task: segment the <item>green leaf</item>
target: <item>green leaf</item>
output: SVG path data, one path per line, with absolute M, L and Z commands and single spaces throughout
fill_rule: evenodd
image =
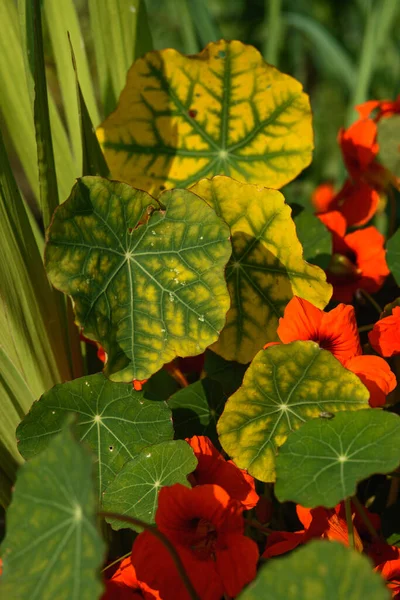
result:
M 283 14 L 283 18 L 288 25 L 300 31 L 308 38 L 312 45 L 311 57 L 324 73 L 329 73 L 339 79 L 347 86 L 348 92 L 353 90 L 357 75 L 356 68 L 347 52 L 344 48 L 329 32 L 329 31 L 314 19 L 306 15 L 288 12 Z
M 182 440 L 176 440 L 158 444 L 142 452 L 133 460 L 126 464 L 121 471 L 103 494 L 103 507 L 105 511 L 117 513 L 140 519 L 149 524 L 154 523 L 159 491 L 162 487 L 180 483 L 188 487 L 187 475 L 194 471 L 197 465 L 197 461 L 191 448 L 188 443 Z M 114 529 L 126 528 L 127 524 L 117 520 L 107 519 Z
M 168 399 L 168 406 L 172 411 L 175 434 L 177 438 L 185 438 L 197 435 L 205 435 L 214 441 L 216 438 L 216 424 L 225 403 L 226 396 L 223 392 L 221 384 L 208 378 L 204 378 L 176 392 L 176 393 Z
M 42 216 L 45 228 L 49 225 L 53 213 L 58 204 L 58 191 L 50 121 L 44 58 L 40 0 L 20 0 L 20 8 L 22 15 L 22 25 L 27 33 L 26 40 L 27 60 L 26 65 L 28 82 L 33 77 L 33 112 L 36 140 L 39 176 L 40 204 Z
M 97 340 L 107 352 L 106 375 L 116 381 L 144 380 L 177 356 L 195 356 L 216 340 L 224 324 L 229 298 L 224 277 L 224 269 L 231 252 L 228 227 L 203 200 L 186 190 L 176 190 L 163 193 L 160 204 L 145 192 L 133 189 L 128 185 L 95 177 L 87 177 L 77 180 L 70 197 L 57 211 L 49 231 L 46 252 L 46 266 L 52 285 L 73 297 L 77 321 L 84 329 L 87 337 Z
M 207 201 L 221 218 L 230 226 L 233 246 L 232 256 L 226 271 L 226 278 L 231 299 L 231 307 L 227 315 L 226 324 L 217 342 L 212 346 L 212 350 L 227 359 L 245 363 L 250 362 L 258 351 L 268 342 L 279 340 L 276 333 L 278 321 L 290 299 L 296 295 L 323 309 L 331 297 L 331 286 L 326 283 L 326 277 L 321 269 L 304 261 L 289 207 L 285 203 L 284 198 L 279 191 L 241 183 L 219 175 L 211 180 L 204 179 L 190 189 Z
M 400 502 L 398 499 L 394 504 L 384 508 L 383 512 L 381 514 L 381 522 L 382 534 L 386 540 L 389 545 L 394 546 L 400 547 Z
M 242 382 L 243 378 L 248 366 L 232 361 L 227 361 L 222 357 L 208 349 L 207 348 L 205 355 L 204 370 L 207 376 L 208 377 L 220 383 L 224 393 L 227 397 L 233 394 L 238 389 Z
M 152 400 L 163 400 L 167 401 L 175 392 L 181 389 L 179 384 L 166 369 L 162 368 L 151 376 L 144 385 L 143 388 L 144 397 Z
M 396 414 L 374 409 L 353 413 L 344 412 L 335 415 L 333 419 L 316 419 L 304 424 L 299 431 L 291 433 L 279 452 L 276 462 L 277 480 L 275 490 L 277 497 L 281 502 L 291 500 L 304 506 L 312 508 L 319 506 L 332 507 L 345 498 L 355 494 L 357 483 L 375 473 L 387 473 L 394 470 L 400 464 L 400 419 Z
M 77 108 L 79 123 L 79 134 L 80 152 L 82 155 L 82 175 L 98 175 L 106 177 L 110 174 L 106 163 L 91 120 L 82 91 L 79 81 L 76 61 L 73 46 L 70 38 L 68 38 L 70 43 L 70 51 L 75 80 L 76 93 L 77 97 Z
M 218 25 L 212 14 L 208 3 L 201 0 L 191 0 L 190 6 L 193 19 L 193 23 L 196 29 L 201 42 L 202 46 L 206 46 L 210 42 L 216 42 L 222 38 L 222 35 Z
M 268 560 L 266 564 L 262 566 L 255 580 L 239 595 L 238 600 L 303 600 L 307 599 L 324 600 L 389 600 L 390 594 L 383 579 L 378 573 L 374 573 L 369 559 L 337 542 L 315 540 L 285 557 Z
M 7 513 L 7 534 L 1 548 L 3 560 L 3 573 L 0 579 L 0 597 L 15 600 L 53 600 L 58 597 L 70 600 L 92 600 L 101 596 L 103 586 L 100 580 L 99 570 L 104 559 L 104 544 L 96 527 L 95 500 L 92 482 L 92 459 L 73 437 L 68 426 L 53 439 L 45 451 L 21 467 L 10 507 Z
M 224 173 L 238 180 L 279 188 L 294 178 L 310 163 L 313 144 L 309 99 L 299 82 L 268 65 L 257 50 L 238 41 L 221 41 L 209 44 L 199 55 L 185 56 L 171 49 L 149 53 L 135 62 L 130 71 L 116 111 L 109 116 L 98 131 L 112 176 L 155 194 L 164 188 L 187 187 L 203 177 Z
M 378 124 L 378 135 L 377 139 L 379 146 L 379 158 L 384 167 L 390 171 L 393 176 L 400 179 L 400 150 L 399 146 L 400 132 L 400 115 L 394 115 L 390 117 L 381 119 Z
M 77 413 L 77 430 L 80 440 L 88 444 L 96 458 L 97 477 L 99 494 L 105 489 L 127 461 L 133 459 L 142 449 L 173 437 L 173 431 L 170 411 L 164 402 L 145 400 L 142 392 L 134 390 L 132 384 L 114 383 L 107 379 L 100 373 L 57 385 L 43 395 L 32 407 L 17 429 L 18 448 L 24 459 L 30 459 L 44 450 L 53 438 L 63 427 L 70 412 Z
M 71 60 L 71 55 L 68 35 L 74 48 L 77 67 L 80 77 L 80 81 L 90 116 L 97 127 L 100 121 L 95 99 L 95 95 L 85 50 L 84 42 L 81 32 L 77 13 L 73 0 L 43 0 L 43 10 L 47 23 L 57 71 L 57 76 L 60 87 L 67 124 L 76 164 L 80 164 L 82 160 L 82 152 L 80 130 L 80 123 L 77 98 L 75 90 L 75 77 L 74 70 Z
M 258 353 L 246 372 L 242 385 L 236 393 L 228 399 L 223 413 L 218 423 L 217 429 L 222 447 L 240 468 L 244 469 L 261 481 L 270 482 L 275 480 L 275 461 L 278 448 L 284 444 L 290 432 L 323 413 L 335 413 L 342 410 L 351 410 L 350 419 L 354 418 L 353 411 L 368 408 L 369 393 L 357 376 L 346 369 L 340 363 L 330 352 L 323 350 L 314 342 L 297 341 L 290 344 L 275 345 Z
M 324 269 L 328 267 L 332 253 L 332 235 L 320 220 L 314 214 L 304 209 L 294 220 L 295 222 L 297 235 L 303 247 L 303 256 L 305 260 Z
M 115 108 L 117 99 L 125 85 L 127 72 L 135 58 L 153 49 L 150 30 L 147 21 L 146 9 L 144 0 L 89 0 L 89 6 L 91 25 L 102 99 L 106 116 Z
M 397 284 L 400 286 L 400 229 L 397 229 L 393 236 L 389 239 L 386 245 L 387 249 L 386 258 L 388 266 Z

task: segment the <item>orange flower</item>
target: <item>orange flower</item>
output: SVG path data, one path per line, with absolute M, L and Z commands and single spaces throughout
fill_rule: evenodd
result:
M 376 141 L 377 133 L 377 127 L 375 122 L 369 119 L 360 119 L 354 123 L 347 129 L 340 129 L 338 137 L 346 167 L 353 180 L 358 180 L 364 176 L 374 161 L 378 153 L 379 147 Z
M 255 490 L 254 478 L 245 471 L 240 469 L 231 461 L 226 461 L 214 446 L 209 438 L 204 436 L 195 436 L 186 440 L 192 448 L 198 461 L 196 469 L 190 477 L 196 485 L 207 484 L 218 484 L 228 493 L 230 497 L 240 502 L 245 510 L 249 510 L 257 504 L 259 497 Z
M 400 600 L 400 549 L 394 546 L 391 546 L 381 541 L 376 541 L 368 548 L 368 554 L 373 561 L 375 566 L 374 570 L 380 573 L 387 582 L 387 586 L 391 592 L 393 599 Z
M 366 224 L 376 212 L 379 201 L 379 195 L 375 189 L 365 182 L 352 183 L 348 178 L 345 182 L 341 190 L 335 195 L 332 186 L 324 185 L 318 186 L 313 195 L 312 200 L 317 215 L 332 211 L 339 211 L 345 218 L 348 226 L 358 226 Z M 328 189 L 331 189 L 331 195 L 329 195 Z
M 400 307 L 395 307 L 389 316 L 379 320 L 374 326 L 372 330 L 368 335 L 370 343 L 374 350 L 383 356 L 388 357 L 395 355 L 400 354 Z
M 370 293 L 375 293 L 380 289 L 390 272 L 386 262 L 386 251 L 384 247 L 384 238 L 376 228 L 372 226 L 344 235 L 343 230 L 343 221 L 338 218 L 338 212 L 317 215 L 332 233 L 333 247 L 333 255 L 327 270 L 327 279 L 333 286 L 333 299 L 350 304 L 357 289 L 364 289 Z
M 201 485 L 190 489 L 180 484 L 161 489 L 158 500 L 156 523 L 160 531 L 165 534 L 174 545 L 197 592 L 202 600 L 219 600 L 223 593 L 233 597 L 240 593 L 241 589 L 255 577 L 258 558 L 258 548 L 254 541 L 244 536 L 244 525 L 240 503 L 232 499 L 223 488 L 217 485 Z M 132 560 L 139 578 L 158 591 L 164 600 L 188 600 L 189 596 L 183 585 L 168 553 L 162 543 L 148 532 L 144 532 L 135 540 L 132 551 Z
M 383 406 L 386 400 L 386 395 L 396 387 L 396 379 L 386 361 L 377 356 L 363 356 L 356 323 L 354 308 L 348 305 L 340 304 L 330 312 L 326 313 L 305 300 L 294 296 L 286 306 L 283 317 L 279 321 L 277 332 L 280 339 L 284 344 L 299 340 L 309 340 L 317 342 L 321 348 L 328 350 L 348 369 L 355 373 L 370 392 L 369 402 L 371 407 Z
M 295 532 L 276 531 L 269 535 L 265 551 L 262 555 L 262 558 L 270 558 L 290 551 L 313 538 L 320 538 L 338 541 L 348 546 L 348 532 L 343 503 L 339 503 L 334 509 L 328 509 L 321 507 L 310 509 L 297 505 L 296 510 L 298 517 L 305 529 Z M 360 552 L 363 547 L 360 537 L 356 529 L 354 527 L 354 535 L 356 547 Z
M 110 579 L 105 581 L 106 590 L 100 600 L 162 600 L 159 594 L 156 590 L 152 590 L 147 584 L 138 580 L 130 557 L 121 561 L 117 570 Z
M 384 117 L 389 117 L 396 113 L 400 113 L 400 94 L 396 100 L 392 101 L 388 100 L 378 101 L 376 100 L 368 101 L 362 104 L 356 106 L 356 109 L 360 115 L 361 119 L 373 118 L 374 122 L 379 122 L 380 119 Z M 375 111 L 376 111 L 373 117 L 370 115 Z
M 326 313 L 304 299 L 294 296 L 286 306 L 283 317 L 279 319 L 277 332 L 280 339 L 284 344 L 299 340 L 311 340 L 317 342 L 321 348 L 328 350 L 343 364 L 349 359 L 362 353 L 358 333 L 354 308 L 349 305 L 340 304 L 331 311 Z

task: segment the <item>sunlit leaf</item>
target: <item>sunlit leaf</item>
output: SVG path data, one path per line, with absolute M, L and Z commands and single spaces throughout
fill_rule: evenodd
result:
M 396 414 L 374 409 L 353 414 L 346 412 L 336 414 L 333 419 L 316 419 L 307 423 L 297 431 L 289 435 L 287 440 L 280 450 L 276 460 L 277 480 L 275 491 L 279 501 L 291 500 L 304 506 L 312 508 L 319 506 L 333 507 L 340 501 L 356 492 L 357 483 L 375 473 L 387 473 L 395 469 L 400 464 L 400 418 Z
M 306 546 L 296 550 L 287 557 L 270 559 L 260 570 L 256 578 L 237 599 L 240 600 L 304 600 L 308 599 L 321 600 L 389 600 L 390 594 L 386 587 L 383 578 L 378 574 L 373 572 L 371 562 L 367 558 L 337 542 L 316 540 L 309 542 Z
M 144 380 L 176 356 L 192 356 L 198 354 L 215 341 L 224 324 L 229 298 L 224 277 L 224 268 L 231 252 L 228 227 L 202 199 L 185 190 L 170 191 L 162 195 L 160 204 L 145 192 L 136 190 L 125 184 L 96 177 L 87 177 L 77 180 L 70 197 L 57 211 L 47 237 L 46 266 L 53 285 L 73 297 L 77 321 L 83 327 L 86 336 L 97 340 L 107 352 L 106 375 L 116 381 Z
M 185 56 L 172 49 L 149 53 L 135 62 L 128 74 L 126 87 L 122 93 L 116 111 L 109 116 L 97 132 L 104 147 L 106 159 L 114 178 L 122 180 L 153 193 L 166 188 L 189 186 L 203 177 L 218 174 L 230 175 L 236 179 L 278 188 L 291 180 L 310 163 L 313 141 L 309 100 L 300 83 L 265 63 L 257 49 L 237 41 L 210 43 L 199 55 Z
M 176 437 L 182 438 L 191 437 L 197 435 L 204 435 L 214 440 L 216 436 L 216 424 L 225 403 L 226 397 L 223 392 L 221 384 L 209 378 L 203 378 L 180 390 L 168 399 L 168 406 L 172 410 L 173 420 Z
M 197 461 L 191 448 L 188 443 L 182 440 L 161 443 L 141 452 L 134 460 L 128 462 L 103 494 L 103 510 L 137 518 L 147 523 L 153 523 L 157 507 L 159 490 L 164 486 L 180 483 L 190 487 L 186 476 L 194 471 L 197 465 Z M 117 520 L 107 519 L 115 530 L 132 526 Z
M 316 343 L 299 341 L 289 344 L 273 346 L 258 353 L 245 374 L 243 384 L 235 394 L 229 398 L 217 426 L 220 442 L 223 448 L 239 467 L 247 469 L 254 477 L 264 482 L 275 481 L 275 461 L 278 448 L 284 444 L 289 434 L 309 420 L 322 415 L 344 410 L 354 411 L 368 408 L 369 393 L 357 376 L 346 369 L 340 363 L 330 352 L 320 349 Z
M 96 459 L 98 489 L 100 494 L 110 483 L 126 462 L 134 458 L 143 448 L 173 438 L 173 431 L 170 411 L 164 402 L 151 401 L 143 399 L 143 392 L 134 390 L 132 384 L 114 383 L 110 381 L 101 373 L 57 385 L 43 395 L 41 399 L 33 405 L 31 410 L 18 427 L 16 436 L 19 440 L 18 449 L 24 458 L 29 459 L 43 451 L 62 428 L 70 412 L 77 413 L 77 428 L 80 439 L 89 445 Z
M 283 195 L 278 191 L 241 183 L 225 177 L 216 177 L 211 180 L 204 179 L 190 189 L 209 203 L 218 215 L 227 222 L 231 229 L 233 252 L 226 271 L 226 277 L 231 298 L 231 307 L 227 315 L 227 322 L 217 342 L 212 346 L 212 350 L 227 359 L 245 363 L 250 362 L 256 353 L 268 342 L 277 340 L 277 324 L 293 294 L 303 298 L 324 309 L 331 295 L 331 286 L 326 283 L 326 276 L 322 270 L 305 262 L 302 257 L 302 247 L 297 238 L 295 226 L 291 218 L 291 209 L 285 204 Z
M 397 284 L 400 285 L 400 229 L 398 229 L 392 237 L 388 240 L 387 245 L 387 253 L 386 257 L 388 266 L 392 274 L 395 279 Z
M 21 467 L 7 516 L 7 534 L 1 548 L 3 563 L 3 573 L 0 579 L 0 596 L 5 599 L 22 600 L 52 600 L 56 598 L 72 600 L 92 600 L 101 596 L 102 588 L 99 571 L 104 558 L 104 544 L 97 530 L 95 512 L 96 508 L 92 480 L 92 457 L 75 441 L 68 426 L 53 439 L 45 451 Z

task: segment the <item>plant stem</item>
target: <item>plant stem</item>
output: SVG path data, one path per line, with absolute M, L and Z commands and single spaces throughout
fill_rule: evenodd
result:
M 265 20 L 265 28 L 267 29 L 267 33 L 265 37 L 264 50 L 264 56 L 267 62 L 275 66 L 278 64 L 278 53 L 281 34 L 281 0 L 266 0 L 265 5 L 265 11 L 267 16 Z
M 196 54 L 199 50 L 199 48 L 192 18 L 189 10 L 188 1 L 186 0 L 180 0 L 179 3 L 173 4 L 176 10 L 180 20 L 181 26 L 180 30 L 182 37 L 183 45 L 185 53 L 189 55 Z
M 262 525 L 256 521 L 251 519 L 245 519 L 245 523 L 251 527 L 252 527 L 261 531 L 267 535 L 268 535 L 274 531 L 274 530 L 271 529 Z
M 344 502 L 345 504 L 345 509 L 346 519 L 348 531 L 348 543 L 353 549 L 357 549 L 355 547 L 355 543 L 353 525 L 351 510 L 351 500 L 350 498 L 346 498 Z
M 154 535 L 165 547 L 169 553 L 184 584 L 191 600 L 200 600 L 200 599 L 195 589 L 175 548 L 168 538 L 154 526 L 147 523 L 141 520 L 116 513 L 111 512 L 102 511 L 97 514 L 102 518 L 109 518 L 114 519 L 140 527 Z
M 352 501 L 361 519 L 369 532 L 373 538 L 379 539 L 379 536 L 372 524 L 365 511 L 364 507 L 355 495 L 352 499 Z
M 388 189 L 388 195 L 390 212 L 388 238 L 389 238 L 393 235 L 396 230 L 396 222 L 397 212 L 396 199 L 395 199 L 392 187 L 390 186 Z
M 400 487 L 400 480 L 398 476 L 394 476 L 391 481 L 389 492 L 386 504 L 386 507 L 392 506 L 396 503 Z M 395 473 L 398 474 L 399 472 L 399 468 L 397 468 Z
M 102 572 L 104 572 L 119 562 L 131 555 L 131 551 L 129 552 L 115 560 L 111 563 L 106 566 L 106 567 L 102 569 Z
M 379 315 L 383 312 L 381 307 L 367 291 L 363 289 L 360 289 L 359 291 L 364 298 L 375 308 Z
M 374 328 L 374 324 L 367 324 L 369 325 L 365 325 L 358 328 L 358 332 L 360 333 L 362 332 L 369 331 Z

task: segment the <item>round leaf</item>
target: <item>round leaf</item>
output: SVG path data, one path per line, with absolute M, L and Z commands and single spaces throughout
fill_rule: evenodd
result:
M 225 403 L 226 397 L 220 383 L 209 378 L 203 378 L 181 389 L 171 396 L 168 401 L 168 406 L 172 410 L 173 420 L 176 437 L 181 438 L 191 437 L 197 435 L 204 435 L 215 441 L 216 436 L 216 424 Z
M 44 450 L 50 442 L 53 436 L 61 430 L 70 412 L 77 413 L 77 430 L 80 438 L 88 444 L 97 460 L 97 473 L 99 493 L 103 491 L 127 461 L 131 459 L 145 447 L 173 438 L 173 431 L 170 411 L 164 402 L 145 400 L 142 392 L 134 391 L 132 384 L 114 383 L 106 379 L 103 374 L 97 374 L 57 385 L 43 395 L 39 401 L 34 403 L 30 411 L 17 428 L 18 448 L 24 458 L 29 459 Z
M 332 289 L 326 282 L 326 276 L 320 268 L 303 261 L 302 247 L 298 240 L 290 209 L 285 203 L 283 195 L 278 191 L 240 183 L 225 177 L 216 177 L 211 180 L 203 180 L 191 189 L 206 200 L 220 217 L 225 220 L 231 229 L 233 252 L 226 271 L 226 277 L 231 298 L 231 307 L 227 315 L 227 322 L 212 350 L 227 359 L 245 363 L 250 362 L 257 352 L 268 342 L 277 340 L 278 319 L 282 316 L 286 305 L 294 294 L 323 309 L 331 297 Z
M 276 460 L 277 480 L 275 491 L 279 501 L 291 500 L 304 506 L 312 508 L 319 506 L 332 507 L 345 498 L 355 494 L 357 483 L 375 473 L 387 473 L 395 469 L 400 464 L 400 419 L 396 414 L 374 409 L 353 414 L 345 412 L 337 414 L 332 420 L 318 419 L 306 423 L 300 430 L 290 434 L 285 444 L 280 450 Z
M 261 481 L 270 482 L 275 480 L 275 459 L 278 449 L 285 441 L 290 432 L 298 428 L 308 420 L 322 415 L 344 410 L 351 411 L 368 408 L 369 393 L 357 376 L 346 369 L 333 356 L 330 352 L 320 349 L 316 343 L 300 341 L 285 345 L 275 345 L 258 353 L 245 374 L 242 385 L 236 393 L 229 398 L 217 426 L 220 442 L 225 451 L 232 457 L 238 467 L 247 469 L 249 473 Z
M 397 229 L 393 236 L 388 240 L 387 245 L 387 253 L 386 257 L 388 266 L 392 273 L 394 278 L 397 284 L 400 285 L 400 229 Z
M 260 570 L 256 578 L 237 599 L 240 600 L 306 600 L 310 599 L 321 600 L 389 600 L 390 594 L 386 587 L 383 579 L 378 573 L 374 573 L 370 560 L 356 552 L 336 542 L 318 540 L 310 542 L 305 546 L 296 550 L 287 557 L 270 559 Z
M 65 598 L 69 600 L 92 600 L 101 596 L 103 586 L 100 579 L 100 568 L 104 560 L 104 544 L 97 530 L 95 501 L 92 480 L 92 458 L 74 439 L 68 426 L 60 434 L 53 438 L 44 452 L 23 465 L 19 471 L 11 505 L 7 513 L 7 535 L 2 545 L 3 573 L 0 579 L 0 597 L 5 599 L 26 600 L 50 600 Z
M 96 177 L 84 177 L 74 186 L 70 198 L 57 209 L 49 231 L 46 252 L 46 267 L 53 285 L 73 298 L 77 322 L 83 327 L 86 336 L 99 342 L 107 352 L 106 375 L 115 381 L 146 380 L 163 365 L 177 356 L 192 356 L 198 354 L 217 339 L 229 307 L 229 298 L 224 277 L 224 269 L 231 253 L 228 228 L 206 203 L 188 190 L 175 190 L 162 195 L 162 207 L 146 193 L 124 184 Z
M 171 187 L 187 187 L 203 177 L 218 174 L 228 175 L 240 180 L 279 188 L 294 178 L 310 163 L 313 144 L 310 103 L 299 82 L 265 63 L 260 53 L 254 48 L 237 41 L 221 41 L 209 44 L 199 55 L 185 56 L 172 49 L 148 53 L 134 63 L 127 76 L 127 84 L 121 95 L 117 109 L 104 122 L 98 132 L 111 173 L 116 178 L 153 193 Z
M 140 453 L 134 460 L 128 462 L 103 494 L 103 507 L 105 511 L 113 512 L 137 518 L 149 524 L 154 523 L 159 491 L 162 487 L 179 483 L 188 486 L 187 475 L 194 471 L 197 465 L 197 461 L 191 448 L 188 443 L 182 440 L 177 440 L 158 444 Z M 107 519 L 115 530 L 128 527 L 136 528 L 117 520 Z
M 332 235 L 318 217 L 307 210 L 303 210 L 295 219 L 296 231 L 303 248 L 303 255 L 305 260 L 322 268 L 327 270 L 332 253 Z
M 399 145 L 400 133 L 400 115 L 394 115 L 390 117 L 381 119 L 378 125 L 378 130 L 379 158 L 384 167 L 388 169 L 395 178 L 400 178 L 400 149 Z

